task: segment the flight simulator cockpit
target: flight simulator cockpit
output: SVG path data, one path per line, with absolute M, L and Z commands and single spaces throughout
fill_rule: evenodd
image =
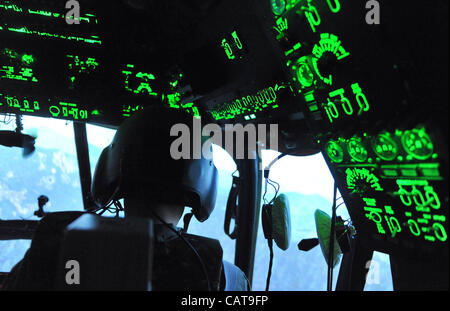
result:
M 393 290 L 448 290 L 448 172 L 449 166 L 448 133 L 448 1 L 436 0 L 420 3 L 408 1 L 360 0 L 176 0 L 166 1 L 140 0 L 102 1 L 0 0 L 0 120 L 15 119 L 9 132 L 0 127 L 0 155 L 13 147 L 23 150 L 23 164 L 37 156 L 39 137 L 23 131 L 28 116 L 73 123 L 81 203 L 80 210 L 99 213 L 92 190 L 94 168 L 89 152 L 86 128 L 92 126 L 115 131 L 125 122 L 143 111 L 162 108 L 187 114 L 204 129 L 206 124 L 224 134 L 214 143 L 224 147 L 237 166 L 229 177 L 231 186 L 222 192 L 224 198 L 215 202 L 225 222 L 218 225 L 233 246 L 232 263 L 244 274 L 250 289 L 259 264 L 255 255 L 257 237 L 262 235 L 266 254 L 271 250 L 270 262 L 264 261 L 260 269 L 265 271 L 263 290 L 277 285 L 269 277 L 278 273 L 272 267 L 273 247 L 294 249 L 299 256 L 319 245 L 327 271 L 325 289 L 360 291 L 364 289 L 372 253 L 379 252 L 389 257 Z M 278 191 L 280 181 L 271 176 L 272 169 L 289 157 L 301 158 L 319 155 L 328 168 L 333 180 L 330 212 L 316 211 L 312 225 L 318 235 L 291 239 L 289 233 L 302 223 L 289 218 L 299 207 Z M 32 240 L 40 222 L 19 217 L 3 219 L 0 214 L 0 239 L 6 241 L 23 239 Z M 231 138 L 235 148 L 230 151 L 225 140 L 230 129 L 245 132 L 244 146 L 253 144 L 254 157 L 239 153 L 239 137 Z M 20 175 L 0 182 L 0 210 L 11 208 L 9 181 Z M 78 225 L 93 225 L 92 234 L 114 225 L 91 220 Z M 262 166 L 260 150 L 277 150 L 277 155 Z M 48 198 L 41 196 L 36 204 L 42 218 Z M 146 225 L 136 222 L 136 243 L 146 243 L 139 228 Z M 16 163 L 2 157 L 5 177 Z M 309 178 L 292 170 L 291 179 Z M 350 219 L 343 220 L 338 214 L 344 208 Z M 150 263 L 144 271 L 159 268 L 145 256 Z M 291 272 L 301 279 L 302 271 L 293 267 Z M 122 241 L 115 228 L 109 236 Z M 276 190 L 273 199 L 265 196 L 268 190 Z M 7 280 L 9 271 L 1 271 L 1 280 Z M 209 269 L 201 269 L 200 277 L 208 274 Z M 341 259 L 333 277 L 338 255 Z M 118 212 L 122 205 L 114 200 Z M 195 178 L 210 178 L 202 173 Z M 208 286 L 214 281 L 210 272 Z

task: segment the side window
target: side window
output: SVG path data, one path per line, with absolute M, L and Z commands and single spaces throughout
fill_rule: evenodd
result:
M 109 145 L 110 145 L 113 139 L 116 132 L 116 129 L 107 128 L 105 127 L 88 124 L 86 124 L 86 128 L 89 147 L 89 154 L 91 170 L 92 177 L 94 174 L 96 165 L 103 149 Z
M 368 268 L 370 265 L 369 271 L 366 278 L 365 291 L 393 291 L 393 284 L 390 263 L 389 255 L 379 252 L 374 252 L 373 256 L 371 261 L 366 264 Z
M 232 175 L 236 168 L 236 164 L 229 154 L 223 149 L 217 145 L 213 145 L 213 161 L 218 171 L 219 178 L 218 183 L 218 190 L 215 208 L 208 220 L 202 223 L 198 222 L 193 216 L 189 226 L 188 233 L 213 238 L 219 240 L 223 249 L 223 259 L 232 263 L 234 263 L 235 248 L 235 240 L 231 240 L 224 232 L 224 225 L 225 213 L 228 197 L 232 183 Z M 178 225 L 178 226 L 183 228 L 183 217 Z M 190 212 L 190 208 L 186 208 L 184 214 Z M 233 224 L 231 224 L 232 229 Z
M 331 216 L 333 196 L 334 180 L 322 155 L 318 155 L 303 157 L 286 156 L 273 165 L 270 172 L 270 179 L 280 184 L 280 192 L 288 196 L 290 204 L 291 224 L 291 243 L 287 250 L 283 251 L 274 244 L 274 254 L 270 290 L 281 291 L 326 291 L 327 273 L 327 265 L 319 245 L 307 252 L 299 251 L 297 245 L 303 239 L 316 238 L 317 236 L 314 214 L 315 210 L 319 209 Z M 253 281 L 253 290 L 265 290 L 266 282 L 269 263 L 269 250 L 262 230 L 262 226 L 260 221 L 257 239 Z M 372 264 L 372 268 L 368 275 L 369 282 L 366 286 L 365 290 L 392 290 L 392 280 L 390 276 L 390 268 L 388 259 L 383 254 L 375 252 Z M 350 219 L 348 212 L 338 191 L 337 198 L 337 216 L 341 216 L 345 220 Z M 267 166 L 280 153 L 268 150 L 262 153 L 263 168 Z M 333 288 L 335 288 L 341 262 L 333 269 Z M 276 192 L 269 186 L 266 198 L 270 201 Z M 264 193 L 264 179 L 261 191 Z
M 96 166 L 100 156 L 104 148 L 111 144 L 112 141 L 117 130 L 94 125 L 88 124 L 86 126 L 87 136 L 89 147 L 89 156 L 91 171 L 92 178 L 93 178 Z M 113 217 L 117 214 L 107 211 L 101 216 Z M 120 213 L 119 216 L 124 217 L 123 213 Z M 121 201 L 123 207 L 123 200 L 119 200 Z
M 274 164 L 271 168 L 269 178 L 280 185 L 280 193 L 286 194 L 289 200 L 291 220 L 291 239 L 289 248 L 285 251 L 278 248 L 274 242 L 274 254 L 270 290 L 277 291 L 321 291 L 326 290 L 327 276 L 327 267 L 325 259 L 319 245 L 307 252 L 300 251 L 297 246 L 301 239 L 316 238 L 317 236 L 314 214 L 315 210 L 319 209 L 331 215 L 334 181 L 322 155 L 303 157 L 286 156 Z M 258 231 L 253 278 L 253 290 L 265 290 L 269 264 L 269 251 L 260 220 Z M 262 151 L 262 163 L 264 168 L 280 154 L 271 150 Z M 343 205 L 338 208 L 337 212 L 344 220 L 349 218 L 346 209 Z M 335 286 L 340 266 L 340 262 L 333 270 L 333 282 Z M 269 201 L 273 198 L 275 192 L 269 185 L 266 197 Z M 264 194 L 264 178 L 261 192 Z
M 0 220 L 38 220 L 34 213 L 38 208 L 37 198 L 42 194 L 48 197 L 49 201 L 44 208 L 44 212 L 83 210 L 83 207 L 77 158 L 72 122 L 54 119 L 24 116 L 22 120 L 24 128 L 23 132 L 37 137 L 35 145 L 36 149 L 34 153 L 24 159 L 21 148 L 10 148 L 0 145 L 0 160 L 4 165 L 0 165 Z M 16 240 L 14 241 L 0 241 L 0 272 L 8 272 L 23 256 L 30 244 L 30 240 Z M 0 116 L 0 130 L 15 130 L 15 117 Z

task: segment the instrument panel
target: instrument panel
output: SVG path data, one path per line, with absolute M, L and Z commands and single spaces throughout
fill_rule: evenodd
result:
M 81 1 L 80 25 L 68 25 L 65 20 L 66 8 L 54 1 L 29 2 L 8 0 L 0 2 L 0 112 L 34 115 L 116 126 L 136 111 L 148 105 L 166 105 L 220 123 L 281 123 L 296 116 L 306 122 L 316 144 L 322 151 L 348 208 L 353 223 L 368 247 L 388 253 L 427 256 L 446 253 L 448 246 L 448 39 L 448 1 L 438 1 L 428 7 L 426 16 L 408 1 L 382 2 L 379 24 L 368 23 L 372 8 L 366 6 L 366 1 L 340 0 L 284 0 L 212 1 L 208 9 L 200 7 L 191 11 L 178 1 L 164 11 L 133 9 L 119 1 L 106 9 L 87 1 Z M 164 19 L 172 24 L 159 23 Z M 179 35 L 180 28 L 187 30 Z

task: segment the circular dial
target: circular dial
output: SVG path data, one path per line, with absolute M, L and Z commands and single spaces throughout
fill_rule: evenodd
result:
M 391 138 L 389 134 L 378 134 L 380 135 L 376 136 L 372 142 L 372 147 L 377 156 L 379 156 L 382 160 L 389 161 L 390 161 L 394 160 L 398 153 L 398 147 L 396 142 Z
M 297 78 L 300 83 L 303 87 L 311 87 L 314 81 L 314 75 L 310 68 L 306 62 L 299 62 L 298 65 L 297 74 Z
M 346 178 L 348 189 L 353 191 L 351 192 L 356 193 L 362 194 L 371 191 L 384 191 L 380 184 L 378 179 L 372 172 L 365 168 L 347 168 L 346 173 Z
M 334 141 L 329 141 L 326 145 L 326 152 L 331 161 L 336 163 L 340 163 L 342 162 L 344 157 L 344 153 L 343 149 L 339 144 Z
M 366 149 L 359 138 L 352 138 L 349 142 L 347 148 L 348 152 L 352 158 L 356 161 L 361 163 L 366 161 L 368 157 L 368 153 Z
M 432 156 L 434 148 L 433 144 L 428 134 L 422 129 L 415 129 L 410 131 L 406 131 L 403 135 L 401 140 L 403 147 L 407 153 L 417 160 L 426 160 Z
M 283 14 L 286 8 L 286 1 L 284 0 L 271 0 L 271 4 L 273 13 L 278 16 L 279 15 Z

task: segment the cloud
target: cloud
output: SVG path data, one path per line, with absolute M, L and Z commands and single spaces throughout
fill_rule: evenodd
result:
M 71 182 L 71 178 L 70 174 L 71 174 L 77 171 L 77 164 L 73 161 L 68 159 L 64 153 L 60 152 L 54 152 L 53 155 L 53 161 L 52 159 L 53 164 L 61 170 L 61 178 L 63 183 L 68 184 Z
M 15 208 L 15 210 L 11 213 L 15 216 L 16 216 L 18 211 L 21 215 L 26 215 L 30 212 L 30 207 L 23 204 L 26 198 L 27 189 L 24 189 L 20 191 L 15 191 L 10 189 L 8 185 L 1 182 L 0 183 L 0 202 L 5 201 L 9 201 Z

